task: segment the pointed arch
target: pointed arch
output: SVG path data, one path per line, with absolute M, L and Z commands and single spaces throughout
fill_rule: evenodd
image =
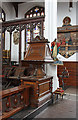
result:
M 32 8 L 25 13 L 25 18 L 31 18 L 43 16 L 45 15 L 44 7 L 36 6 Z
M 35 22 L 34 24 L 34 22 L 30 24 L 27 24 L 25 31 L 25 43 L 26 47 L 25 45 L 26 51 L 27 51 L 29 44 L 26 43 L 33 41 L 31 40 L 33 39 L 37 36 L 44 36 L 42 35 L 43 27 L 43 21 L 41 22 L 37 21 L 39 22 Z M 44 7 L 36 6 L 33 7 L 26 12 L 25 15 L 26 20 L 27 19 L 32 18 L 33 19 L 40 18 L 45 16 L 45 11 Z

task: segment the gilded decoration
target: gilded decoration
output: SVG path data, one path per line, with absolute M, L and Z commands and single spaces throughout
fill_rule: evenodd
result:
M 63 57 L 68 58 L 78 51 L 78 26 L 77 25 L 75 26 L 71 26 L 70 21 L 71 23 L 71 19 L 69 17 L 65 17 L 63 20 L 63 26 L 62 27 L 58 27 L 57 30 L 57 34 L 58 32 L 57 37 L 59 44 L 60 42 L 60 46 L 59 55 L 60 53 Z

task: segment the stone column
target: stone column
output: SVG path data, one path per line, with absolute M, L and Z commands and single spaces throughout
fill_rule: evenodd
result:
M 44 32 L 45 38 L 49 40 L 51 44 L 52 40 L 53 42 L 56 37 L 57 39 L 57 0 L 45 0 L 45 24 L 44 22 L 45 27 L 45 31 Z
M 57 0 L 45 0 L 45 24 L 44 22 L 45 29 L 44 34 L 45 38 L 49 40 L 50 42 L 49 46 L 50 46 L 51 49 L 51 42 L 54 41 L 55 38 L 57 38 Z M 57 75 L 57 66 L 53 66 L 52 62 L 51 64 L 47 64 L 46 67 L 46 71 L 47 75 L 53 76 L 53 90 L 54 92 L 57 88 L 58 86 L 59 88 L 59 83 Z

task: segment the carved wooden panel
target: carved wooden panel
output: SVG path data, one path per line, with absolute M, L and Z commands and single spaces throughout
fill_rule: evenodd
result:
M 23 80 L 22 78 L 23 81 L 22 84 L 31 85 L 30 94 L 30 104 L 32 107 L 36 107 L 40 106 L 38 105 L 43 103 L 41 103 L 40 104 L 39 98 L 45 97 L 44 96 L 49 94 L 49 92 L 50 94 L 52 90 L 52 77 L 40 78 L 40 81 L 39 78 L 36 78 L 36 81 L 35 78 L 26 78 L 26 80 L 23 76 Z M 52 98 L 51 97 L 51 94 L 50 95 L 48 99 Z M 46 97 L 45 100 L 46 102 Z
M 50 84 L 49 86 L 50 82 L 49 84 L 50 81 L 49 81 L 39 84 L 39 96 L 43 95 L 44 94 L 50 90 Z
M 0 109 L 2 112 L 2 119 L 6 119 L 19 111 L 24 108 L 24 107 L 29 105 L 29 90 L 30 86 L 21 86 L 23 85 L 16 87 L 1 91 L 0 92 L 0 104 L 2 104 L 2 108 L 0 108 Z M 2 95 L 2 102 L 1 99 L 1 93 Z
M 28 51 L 26 55 L 25 56 L 24 60 L 44 60 L 45 52 L 45 44 L 41 43 L 36 43 L 38 44 L 33 44 L 29 45 Z
M 64 78 L 65 87 L 66 86 L 78 86 L 78 71 L 77 73 L 78 69 L 78 62 L 63 62 L 64 65 L 62 66 L 58 66 L 58 72 L 57 70 L 58 76 L 63 74 L 61 73 L 64 71 L 64 67 L 66 67 L 66 69 L 67 69 L 69 73 L 69 77 L 68 78 Z M 62 84 L 62 80 L 59 76 L 60 87 Z

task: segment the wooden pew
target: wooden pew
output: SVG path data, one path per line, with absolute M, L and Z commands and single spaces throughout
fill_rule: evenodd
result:
M 16 87 L 1 91 L 0 92 L 0 118 L 3 120 L 8 118 L 19 111 L 23 109 L 23 108 L 28 106 L 29 104 L 29 90 L 30 86 L 29 85 L 25 86 L 27 85 L 22 85 L 17 87 Z
M 0 77 L 2 80 L 2 89 L 7 89 L 9 83 L 10 86 L 10 84 L 8 80 L 9 74 L 10 74 L 14 71 L 15 67 L 9 66 L 8 67 L 4 67 L 2 70 L 2 75 Z
M 16 86 L 19 86 L 21 84 L 20 81 L 20 77 L 24 76 L 24 74 L 27 69 L 26 67 L 16 67 L 12 73 L 10 75 L 9 73 L 8 79 L 9 83 L 10 81 L 12 85 L 13 83 L 14 87 Z

